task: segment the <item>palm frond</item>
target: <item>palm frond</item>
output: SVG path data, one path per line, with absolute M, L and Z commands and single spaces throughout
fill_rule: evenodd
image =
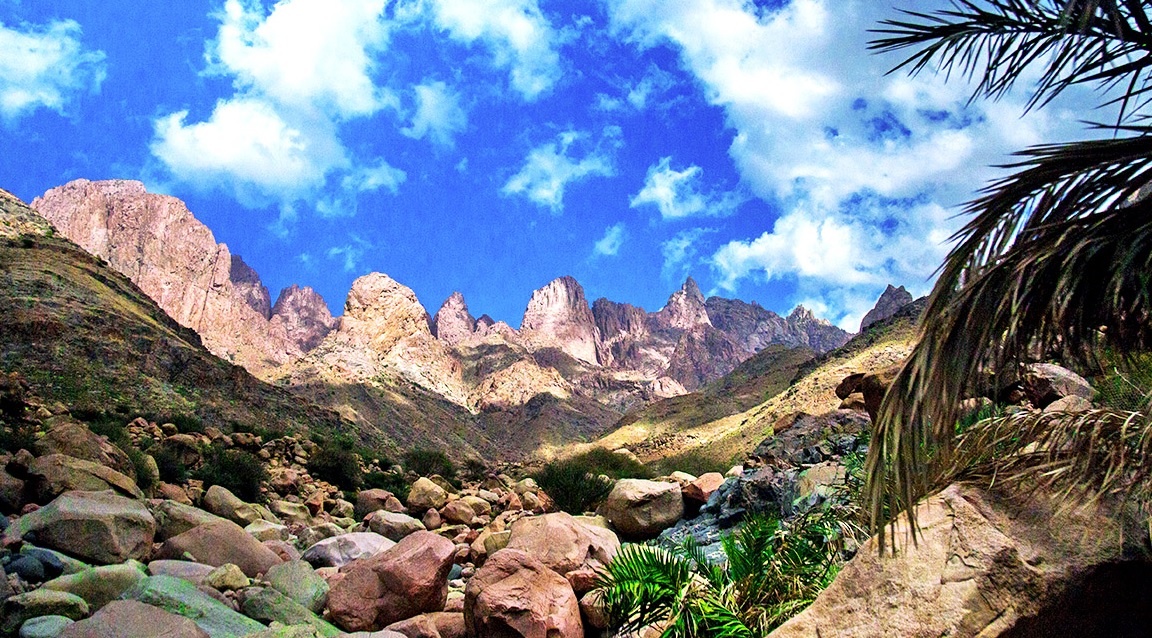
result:
M 693 585 L 691 566 L 687 560 L 670 552 L 642 545 L 627 544 L 623 546 L 598 579 L 597 586 L 603 597 L 606 612 L 616 629 L 622 632 L 636 631 L 646 626 L 675 619 L 674 614 L 681 608 Z

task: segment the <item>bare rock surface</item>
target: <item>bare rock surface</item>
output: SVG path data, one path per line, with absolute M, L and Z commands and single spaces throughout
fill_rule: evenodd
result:
M 862 332 L 872 324 L 892 316 L 903 307 L 913 301 L 912 295 L 902 286 L 897 288 L 889 284 L 878 299 L 874 307 L 866 313 L 861 322 L 859 330 Z
M 581 361 L 592 364 L 606 364 L 606 353 L 601 351 L 599 332 L 584 293 L 583 287 L 572 277 L 566 276 L 554 280 L 542 288 L 534 291 L 525 311 L 519 334 L 528 342 L 538 347 L 552 345 Z
M 315 290 L 308 286 L 302 287 L 294 284 L 281 291 L 274 306 L 270 310 L 272 323 L 281 326 L 286 336 L 303 352 L 311 351 L 331 332 L 338 326 L 339 320 L 333 317 L 325 301 Z
M 514 549 L 503 549 L 492 555 L 470 580 L 465 591 L 464 617 L 468 632 L 478 638 L 579 638 L 584 635 L 578 600 L 568 581 L 525 552 Z
M 455 291 L 441 306 L 432 321 L 432 330 L 436 337 L 449 345 L 456 345 L 471 337 L 476 331 L 477 323 L 469 311 L 463 295 Z

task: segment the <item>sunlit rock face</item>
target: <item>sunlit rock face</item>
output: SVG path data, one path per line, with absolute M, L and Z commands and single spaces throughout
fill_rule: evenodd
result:
M 554 280 L 542 288 L 534 291 L 526 309 L 520 330 L 521 335 L 525 342 L 535 347 L 554 346 L 578 360 L 593 364 L 606 364 L 608 355 L 601 347 L 599 331 L 581 285 L 572 277 L 566 276 Z

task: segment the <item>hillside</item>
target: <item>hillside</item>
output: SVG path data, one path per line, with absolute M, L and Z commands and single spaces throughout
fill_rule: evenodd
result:
M 209 354 L 196 333 L 176 323 L 131 281 L 56 233 L 49 224 L 11 194 L 0 189 L 0 316 L 5 317 L 0 336 L 0 371 L 21 373 L 39 396 L 49 402 L 59 402 L 78 414 L 126 420 L 141 413 L 160 421 L 192 418 L 225 430 L 240 429 L 273 432 L 317 430 L 326 434 L 345 430 L 348 424 L 332 411 L 319 408 L 284 390 L 260 381 L 243 369 Z M 381 433 L 367 433 L 366 442 L 390 443 Z
M 719 468 L 738 462 L 772 431 L 777 423 L 798 413 L 820 414 L 837 408 L 842 401 L 835 396 L 835 386 L 850 373 L 884 368 L 899 362 L 910 352 L 924 301 L 920 300 L 906 306 L 891 317 L 875 323 L 841 347 L 817 357 L 802 349 L 766 350 L 727 376 L 702 391 L 660 402 L 629 415 L 619 422 L 616 429 L 596 442 L 596 446 L 612 449 L 627 447 L 646 463 L 661 462 L 696 468 L 707 466 Z

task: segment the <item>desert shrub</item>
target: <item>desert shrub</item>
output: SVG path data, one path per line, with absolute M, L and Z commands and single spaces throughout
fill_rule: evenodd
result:
M 31 423 L 20 421 L 0 427 L 0 448 L 8 452 L 15 453 L 21 449 L 32 450 L 36 440 L 34 427 Z
M 230 449 L 214 446 L 205 455 L 203 465 L 195 474 L 196 478 L 204 481 L 205 489 L 217 484 L 227 489 L 243 500 L 251 502 L 262 501 L 261 484 L 268 480 L 269 476 L 266 468 L 258 457 L 246 451 L 235 449 Z
M 456 469 L 453 463 L 443 451 L 418 448 L 407 452 L 404 456 L 404 468 L 421 476 L 428 476 L 436 474 L 450 480 L 455 477 Z
M 176 414 L 169 417 L 166 421 L 175 424 L 180 433 L 189 434 L 204 433 L 206 427 L 199 417 L 191 414 Z
M 362 477 L 358 455 L 351 450 L 332 447 L 326 447 L 311 456 L 307 465 L 309 472 L 315 477 L 337 486 L 342 490 L 349 491 L 357 489 L 362 481 Z
M 410 490 L 410 486 L 402 475 L 392 472 L 371 472 L 364 476 L 363 483 L 364 487 L 370 489 L 383 489 L 388 491 L 395 495 L 400 501 L 405 502 Z
M 136 484 L 142 490 L 147 491 L 153 487 L 155 478 L 150 471 L 147 459 L 147 455 L 136 448 L 130 446 L 123 449 L 133 464 Z
M 173 451 L 162 446 L 155 446 L 156 450 L 152 455 L 157 464 L 160 480 L 168 483 L 177 484 L 185 482 L 189 477 L 188 469 Z
M 553 500 L 561 510 L 574 514 L 581 514 L 589 510 L 606 497 L 612 488 L 613 479 L 628 478 L 649 478 L 654 475 L 646 466 L 624 456 L 601 448 L 596 448 L 586 453 L 549 463 L 531 476 Z

